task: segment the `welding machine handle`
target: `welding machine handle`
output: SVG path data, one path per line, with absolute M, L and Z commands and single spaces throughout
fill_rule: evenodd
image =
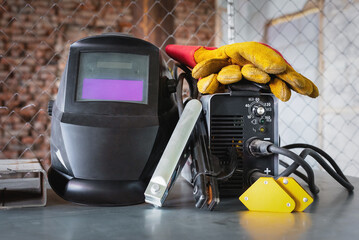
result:
M 193 99 L 197 99 L 198 97 L 197 81 L 192 77 L 191 72 L 185 65 L 176 63 L 178 64 L 175 65 L 174 72 L 175 80 L 177 85 L 176 88 L 176 98 L 178 109 L 179 115 L 181 115 L 183 111 L 184 107 L 183 92 L 183 80 L 186 80 L 188 84 L 190 95 L 188 99 L 189 100 Z M 182 69 L 182 73 L 178 75 L 178 68 Z
M 230 91 L 231 96 L 243 96 L 246 92 L 248 95 L 248 93 L 253 95 L 254 94 L 266 93 L 270 93 L 271 92 L 269 86 L 267 85 L 260 84 L 253 82 L 245 80 L 242 80 L 242 81 L 227 85 Z
M 181 69 L 185 74 L 185 78 L 189 86 L 190 93 L 190 97 L 193 99 L 197 99 L 199 94 L 197 86 L 197 80 L 192 77 L 192 72 L 186 65 L 177 63 L 176 66 L 176 73 L 177 71 L 177 67 Z

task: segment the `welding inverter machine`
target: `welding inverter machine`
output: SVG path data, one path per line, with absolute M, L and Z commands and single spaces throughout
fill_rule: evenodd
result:
M 251 184 L 247 179 L 254 170 L 268 174 L 278 175 L 278 155 L 256 157 L 251 154 L 244 145 L 252 138 L 257 138 L 278 144 L 277 99 L 270 93 L 268 88 L 259 84 L 250 83 L 245 81 L 229 86 L 228 92 L 200 96 L 200 103 L 201 107 L 196 114 L 190 111 L 191 116 L 196 115 L 195 123 L 181 126 L 177 123 L 175 133 L 177 128 L 193 130 L 185 138 L 186 144 L 178 144 L 184 139 L 176 139 L 172 136 L 168 145 L 173 141 L 174 146 L 182 146 L 183 154 L 162 157 L 150 182 L 145 192 L 146 202 L 159 206 L 163 205 L 167 195 L 177 177 L 182 169 L 182 174 L 189 182 L 193 184 L 196 207 L 213 209 L 219 201 L 220 197 L 229 197 L 238 196 L 246 190 Z M 185 65 L 176 65 L 183 71 L 176 80 L 178 84 L 176 97 L 180 109 L 184 109 L 180 119 L 187 118 L 186 108 L 192 108 L 191 102 L 198 98 L 198 93 L 196 87 L 196 80 L 191 77 L 191 72 Z M 186 105 L 181 107 L 182 97 L 182 88 L 183 80 L 187 80 L 190 91 L 190 97 L 184 101 Z M 174 75 L 177 76 L 177 67 Z

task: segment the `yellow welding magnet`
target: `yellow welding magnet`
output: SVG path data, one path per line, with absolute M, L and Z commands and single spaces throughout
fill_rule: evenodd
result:
M 282 177 L 276 180 L 271 177 L 261 177 L 238 198 L 250 211 L 280 212 L 304 211 L 313 201 L 313 198 L 306 192 L 296 180 L 290 177 Z

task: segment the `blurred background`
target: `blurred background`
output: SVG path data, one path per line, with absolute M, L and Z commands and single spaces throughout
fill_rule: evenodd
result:
M 50 118 L 47 114 L 47 102 L 55 98 L 61 75 L 66 63 L 70 44 L 84 37 L 109 32 L 119 32 L 126 33 L 151 42 L 160 48 L 164 55 L 164 46 L 173 43 L 187 45 L 220 46 L 234 42 L 251 41 L 259 41 L 267 43 L 280 51 L 296 70 L 312 80 L 319 87 L 320 97 L 313 99 L 294 93 L 289 102 L 279 104 L 279 128 L 282 145 L 298 142 L 313 144 L 328 152 L 337 162 L 347 175 L 359 177 L 359 161 L 356 157 L 359 152 L 359 83 L 354 82 L 359 75 L 359 41 L 355 40 L 359 33 L 359 0 L 258 0 L 254 1 L 236 0 L 157 0 L 52 0 L 1 0 L 0 5 L 0 159 L 19 158 L 39 158 L 46 170 L 51 163 L 49 150 Z M 170 68 L 174 63 L 166 57 L 167 62 Z

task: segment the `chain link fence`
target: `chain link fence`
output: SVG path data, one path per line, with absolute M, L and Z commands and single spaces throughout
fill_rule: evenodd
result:
M 320 96 L 315 100 L 294 93 L 288 103 L 279 103 L 280 119 L 279 127 L 282 145 L 297 142 L 303 142 L 319 146 L 332 155 L 347 175 L 359 176 L 359 162 L 355 158 L 359 150 L 358 139 L 359 124 L 356 120 L 359 114 L 359 85 L 354 82 L 359 71 L 358 62 L 359 44 L 355 40 L 359 32 L 358 1 L 340 0 L 258 0 L 254 1 L 196 0 L 179 0 L 167 1 L 145 0 L 52 0 L 2 0 L 0 6 L 0 158 L 39 158 L 47 169 L 50 163 L 49 143 L 50 129 L 50 119 L 47 114 L 47 102 L 56 96 L 59 80 L 66 63 L 69 46 L 73 42 L 84 37 L 109 32 L 120 32 L 130 34 L 151 42 L 163 50 L 166 45 L 172 43 L 188 45 L 220 46 L 231 42 L 254 41 L 266 42 L 279 50 L 296 70 L 314 81 L 320 91 Z M 167 63 L 171 66 L 171 60 L 167 59 Z
M 359 35 L 358 1 L 336 0 L 307 0 L 289 1 L 275 0 L 269 1 L 260 0 L 256 1 L 234 1 L 234 34 L 236 42 L 247 41 L 260 41 L 265 42 L 279 50 L 292 65 L 298 71 L 312 80 L 319 87 L 320 95 L 317 99 L 312 99 L 295 94 L 288 103 L 279 103 L 280 120 L 279 125 L 282 145 L 298 142 L 308 143 L 318 146 L 326 151 L 335 159 L 347 175 L 359 176 L 359 161 L 356 160 L 356 156 L 359 152 L 358 135 L 359 125 L 356 120 L 359 113 L 358 96 L 359 84 L 355 82 L 359 73 L 358 62 L 359 46 L 355 38 Z

